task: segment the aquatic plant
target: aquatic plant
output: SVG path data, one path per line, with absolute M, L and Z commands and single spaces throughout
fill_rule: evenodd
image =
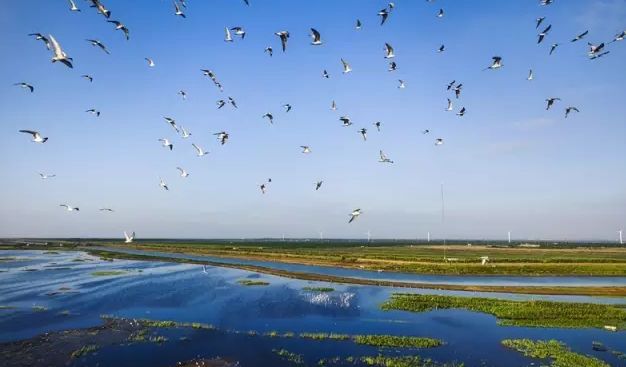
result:
M 418 356 L 389 356 L 380 355 L 376 356 L 365 356 L 360 358 L 360 361 L 364 364 L 368 366 L 393 367 L 463 367 L 465 364 L 455 362 L 449 363 L 437 363 L 429 359 L 423 359 Z
M 15 306 L 5 305 L 0 305 L 0 310 L 6 310 L 13 309 L 17 308 Z
M 245 286 L 266 286 L 270 284 L 269 282 L 257 280 L 243 279 L 239 280 L 236 282 L 238 283 Z
M 288 361 L 299 365 L 304 364 L 304 360 L 302 355 L 291 352 L 285 349 L 272 349 L 272 352 Z
M 122 275 L 127 273 L 126 271 L 116 270 L 111 270 L 109 271 L 95 271 L 90 274 L 93 276 L 113 276 Z
M 72 351 L 71 358 L 79 358 L 86 355 L 90 353 L 92 353 L 98 350 L 98 346 L 96 345 L 86 345 L 73 352 Z
M 301 289 L 305 291 L 320 292 L 332 292 L 336 289 L 328 287 L 304 287 Z
M 149 339 L 150 342 L 156 343 L 160 344 L 165 342 L 169 340 L 166 337 L 162 336 L 151 336 Z
M 129 341 L 134 342 L 142 342 L 147 340 L 148 329 L 141 329 L 137 331 L 132 333 L 128 338 Z
M 345 340 L 350 339 L 350 336 L 345 334 L 327 333 L 312 333 L 304 332 L 299 334 L 300 339 L 301 338 L 317 340 L 324 340 L 328 339 L 335 340 Z
M 392 295 L 390 299 L 381 305 L 382 310 L 402 310 L 416 312 L 423 312 L 440 309 L 449 309 L 456 308 L 491 314 L 497 317 L 499 324 L 505 325 L 539 327 L 596 328 L 601 328 L 605 325 L 615 325 L 619 328 L 623 328 L 626 324 L 626 310 L 609 305 L 545 301 L 519 301 L 484 298 L 434 295 L 404 294 L 396 293 Z
M 562 342 L 555 340 L 550 340 L 546 341 L 542 340 L 518 339 L 505 339 L 501 343 L 506 347 L 517 351 L 528 357 L 540 359 L 552 359 L 551 366 L 558 367 L 610 367 L 607 363 L 591 356 L 587 356 L 573 352 Z
M 358 335 L 354 337 L 355 343 L 380 347 L 404 347 L 425 348 L 429 348 L 441 346 L 443 343 L 441 340 L 437 339 L 421 337 L 402 336 L 384 335 Z
M 47 307 L 43 306 L 35 305 L 36 306 L 32 306 L 32 310 L 36 312 L 43 312 L 48 310 Z
M 69 316 L 71 314 L 69 310 L 62 310 L 64 311 L 60 311 L 58 314 L 62 316 Z

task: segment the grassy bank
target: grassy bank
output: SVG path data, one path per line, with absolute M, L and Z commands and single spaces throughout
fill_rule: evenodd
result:
M 444 343 L 438 339 L 419 337 L 384 335 L 359 335 L 354 337 L 355 343 L 380 347 L 401 347 L 424 348 L 431 348 L 440 346 Z
M 240 285 L 249 286 L 266 286 L 270 284 L 269 282 L 257 280 L 243 279 L 237 281 Z
M 541 301 L 515 301 L 485 298 L 406 294 L 395 294 L 381 306 L 385 310 L 402 310 L 414 312 L 423 312 L 441 309 L 463 309 L 490 314 L 497 317 L 499 324 L 517 326 L 544 327 L 586 328 L 601 328 L 606 325 L 612 325 L 622 329 L 626 326 L 626 310 L 608 305 Z
M 506 347 L 517 351 L 528 357 L 545 360 L 546 359 L 551 359 L 551 366 L 558 367 L 610 367 L 610 365 L 596 358 L 572 352 L 564 343 L 555 340 L 543 341 L 541 340 L 535 341 L 527 339 L 507 339 L 502 341 L 502 345 Z

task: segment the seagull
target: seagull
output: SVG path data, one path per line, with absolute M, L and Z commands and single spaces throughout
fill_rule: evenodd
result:
M 180 127 L 181 131 L 181 138 L 185 139 L 191 136 L 191 133 L 186 130 L 183 126 Z
M 396 71 L 397 69 L 397 65 L 395 61 L 390 61 L 388 71 L 391 72 Z
M 129 30 L 125 25 L 118 21 L 114 20 L 115 21 L 106 21 L 115 25 L 115 30 L 120 30 L 124 33 L 126 40 L 129 40 Z
M 341 61 L 343 65 L 343 73 L 346 74 L 352 71 L 352 70 L 349 64 L 342 58 Z
M 565 118 L 567 118 L 569 114 L 573 111 L 578 112 L 576 113 L 580 112 L 578 108 L 572 106 L 565 108 Z
M 238 26 L 230 28 L 232 29 L 230 30 L 233 31 L 235 35 L 239 36 L 242 40 L 245 38 L 246 32 L 243 27 L 239 26 Z
M 536 30 L 545 19 L 545 17 L 538 17 L 536 20 Z
M 101 211 L 114 212 L 114 210 L 110 208 L 100 208 L 99 211 Z
M 232 36 L 230 31 L 228 27 L 225 27 L 225 36 L 224 41 L 227 42 L 233 42 Z
M 185 100 L 186 100 L 187 97 L 187 93 L 183 90 L 181 90 L 176 94 L 181 95 L 182 99 Z
M 320 189 L 323 183 L 323 180 L 319 181 L 318 180 L 315 184 L 316 187 L 315 188 L 316 191 Z
M 187 0 L 180 0 L 180 5 L 184 7 L 185 8 L 187 8 L 186 2 L 185 1 Z
M 71 68 L 73 68 L 72 61 L 74 60 L 66 54 L 62 49 L 60 45 L 52 35 L 49 35 L 50 43 L 51 43 L 54 55 L 52 59 L 53 63 L 58 61 L 62 63 Z
M 31 85 L 27 83 L 23 82 L 18 82 L 20 83 L 16 83 L 12 84 L 15 86 L 19 86 L 26 89 L 29 89 L 31 93 L 34 92 L 34 87 Z
M 331 110 L 336 111 L 337 109 L 336 102 L 333 100 L 331 104 Z
M 422 135 L 423 133 L 425 135 L 430 133 L 430 130 L 428 129 L 426 129 L 422 131 Z
M 360 215 L 361 215 L 361 209 L 357 209 L 359 208 L 355 209 L 350 213 L 350 219 L 348 223 L 352 223 L 355 219 L 356 218 Z
M 594 45 L 590 43 L 588 43 L 589 48 L 590 46 L 590 52 L 589 50 L 588 56 L 591 57 L 595 56 L 601 53 L 605 46 L 604 42 L 598 45 Z
M 443 18 L 444 14 L 444 10 L 443 9 L 439 9 L 439 11 L 436 16 L 439 18 Z
M 178 133 L 179 131 L 179 129 L 174 119 L 169 117 L 163 117 L 166 122 L 169 123 L 172 128 Z
M 249 3 L 249 0 L 244 0 L 244 2 L 247 6 L 251 5 Z
M 236 103 L 234 99 L 233 98 L 229 96 L 228 98 L 228 102 L 235 108 L 237 109 L 238 108 Z
M 40 178 L 46 180 L 44 179 L 53 178 L 57 176 L 54 174 L 47 174 L 39 173 L 40 177 Z
M 216 102 L 218 110 L 219 109 L 220 109 L 227 103 L 222 99 L 221 99 Z
M 227 141 L 229 139 L 229 135 L 227 132 L 223 131 L 219 132 L 212 135 L 216 135 L 218 140 L 219 142 L 220 140 L 221 145 L 224 145 Z
M 263 195 L 264 194 L 266 193 L 266 188 L 267 188 L 266 184 L 261 184 L 259 187 Z
M 70 11 L 80 12 L 80 10 L 76 5 L 73 0 L 69 0 L 70 7 Z
M 167 185 L 163 180 L 161 177 L 160 180 L 159 186 L 164 189 L 164 190 L 169 191 L 169 189 Z
M 553 55 L 552 54 L 556 49 L 559 45 L 558 43 L 555 43 L 551 45 L 551 49 L 550 50 L 549 55 Z
M 456 80 L 454 80 L 447 85 L 447 90 L 450 90 L 453 86 L 454 88 L 454 86 L 456 82 Z
M 405 84 L 404 80 L 399 79 L 398 82 L 399 82 L 398 89 L 403 89 L 405 88 Z
M 91 108 L 93 109 L 89 109 L 84 112 L 90 113 L 96 116 L 97 117 L 101 116 L 100 115 L 100 111 L 96 111 L 98 110 Z
M 271 58 L 273 54 L 273 50 L 272 47 L 266 47 L 264 51 L 264 52 L 268 53 Z
M 184 169 L 180 167 L 176 167 L 180 172 L 180 176 L 184 178 L 188 177 L 189 175 L 189 173 Z
M 544 30 L 538 34 L 538 39 L 537 44 L 541 43 L 545 37 L 551 29 L 552 25 L 550 23 Z
M 388 43 L 385 43 L 385 58 L 387 59 L 394 58 L 395 56 L 393 47 Z
M 608 43 L 611 43 L 624 40 L 625 37 L 626 39 L 626 31 L 622 31 L 622 32 L 616 35 L 615 36 L 613 40 Z
M 105 8 L 103 4 L 101 4 L 99 0 L 91 0 L 92 4 L 91 7 L 95 7 L 99 13 L 100 13 L 108 19 L 110 17 L 111 13 L 110 11 Z
M 437 52 L 440 53 L 444 52 L 445 50 L 445 45 L 443 44 L 438 48 Z
M 133 233 L 129 236 L 124 230 L 125 243 L 132 243 L 135 237 L 135 232 L 131 232 Z
M 166 138 L 160 138 L 162 139 L 158 139 L 158 141 L 162 142 L 162 146 L 170 149 L 170 151 L 173 150 L 173 144 Z
M 69 205 L 65 204 L 61 204 L 58 206 L 65 207 L 66 209 L 66 210 L 71 212 L 72 211 L 77 211 L 81 210 L 77 207 L 73 207 Z
M 311 150 L 309 146 L 300 146 L 302 149 L 302 153 L 306 154 L 311 153 Z
M 147 61 L 149 67 L 154 67 L 155 65 L 154 61 L 151 58 L 147 58 L 146 56 L 145 60 Z
M 534 76 L 533 78 L 533 70 L 531 69 L 530 68 L 529 73 L 527 79 L 529 81 L 533 80 Z
M 453 109 L 453 105 L 452 101 L 448 98 L 447 99 L 447 106 L 445 110 L 448 111 L 452 111 Z
M 610 51 L 606 51 L 598 54 L 594 54 L 588 58 L 591 60 L 596 59 L 606 55 L 610 53 Z
M 456 86 L 454 90 L 456 99 L 458 99 L 460 95 L 463 85 L 462 83 Z
M 362 136 L 365 142 L 367 139 L 367 129 L 365 128 L 363 128 L 358 131 Z
M 267 118 L 270 124 L 273 124 L 273 115 L 271 113 L 267 113 L 263 115 L 262 118 Z
M 584 38 L 589 32 L 587 29 L 586 31 L 578 35 L 574 38 L 570 41 L 572 42 L 575 42 L 580 40 Z
M 380 128 L 382 124 L 380 121 L 378 121 L 372 124 L 376 127 L 377 131 L 381 132 L 380 131 Z
M 41 40 L 45 44 L 47 49 L 49 50 L 51 49 L 51 45 L 49 39 L 40 33 L 30 33 L 32 34 L 28 34 L 28 36 L 34 36 L 35 38 L 35 40 Z
M 36 131 L 30 130 L 19 130 L 19 132 L 24 133 L 31 134 L 33 137 L 32 142 L 39 143 L 45 143 L 48 139 L 48 137 L 42 137 L 40 133 Z
M 290 104 L 286 104 L 282 106 L 285 108 L 285 112 L 287 113 L 291 111 L 292 107 Z
M 312 28 L 311 29 L 311 38 L 313 39 L 311 43 L 311 45 L 320 45 L 324 42 L 321 41 L 321 36 L 319 32 L 316 29 Z
M 490 69 L 494 70 L 502 67 L 502 57 L 498 56 L 493 56 L 492 59 L 493 60 L 491 65 L 488 67 L 483 70 L 486 70 Z
M 327 71 L 328 70 L 323 70 L 323 77 L 327 79 L 330 77 Z
M 102 44 L 99 40 L 93 39 L 86 39 L 86 41 L 90 42 L 94 47 L 96 46 L 102 49 L 105 53 L 110 54 L 110 53 L 107 49 L 104 44 Z
M 175 15 L 180 16 L 183 18 L 186 18 L 185 14 L 182 12 L 177 2 L 175 1 L 173 1 L 173 2 L 175 9 Z
M 456 116 L 463 117 L 466 111 L 466 108 L 464 107 L 462 107 L 460 111 L 457 113 L 455 114 L 458 115 Z
M 208 76 L 213 82 L 220 90 L 220 91 L 224 91 L 223 90 L 222 86 L 217 79 L 215 74 L 210 70 L 206 69 L 201 69 L 201 72 L 202 70 L 204 76 Z
M 85 74 L 86 75 L 81 75 L 82 78 L 84 78 L 90 82 L 93 82 L 93 77 L 89 75 Z
M 206 265 L 203 265 L 203 273 L 208 274 L 208 271 Z M 248 4 L 248 1 L 246 0 L 246 4 Z
M 382 150 L 380 150 L 379 153 L 379 162 L 382 163 L 394 163 L 393 161 L 386 156 Z
M 444 142 L 442 138 L 437 138 L 435 142 L 435 144 L 436 146 L 443 145 Z
M 201 157 L 209 153 L 210 152 L 203 151 L 201 147 L 198 146 L 194 143 L 192 143 L 192 146 L 196 149 L 198 158 L 199 157 Z
M 362 24 L 360 20 L 358 19 L 357 19 L 355 28 L 357 29 L 355 30 L 360 30 L 362 28 Z
M 280 38 L 283 52 L 285 52 L 288 38 L 289 38 L 289 32 L 287 31 L 279 31 L 281 32 L 277 32 L 274 34 Z
M 380 10 L 377 15 L 381 16 L 381 21 L 380 25 L 382 26 L 385 22 L 387 19 L 389 15 L 387 8 Z
M 550 97 L 552 98 L 548 98 L 545 100 L 547 103 L 546 110 L 548 110 L 552 107 L 555 102 L 555 101 L 559 101 L 562 99 L 555 97 Z
M 553 0 L 541 0 L 540 3 L 540 5 L 544 6 L 551 5 L 553 2 Z
M 344 127 L 348 127 L 348 126 L 352 125 L 352 123 L 350 117 L 346 116 L 341 116 L 339 119 L 342 123 Z

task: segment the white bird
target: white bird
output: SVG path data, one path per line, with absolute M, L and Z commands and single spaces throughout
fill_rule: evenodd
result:
M 32 34 L 28 34 L 28 36 L 34 36 L 35 38 L 35 40 L 41 40 L 49 51 L 51 49 L 51 45 L 49 39 L 42 34 L 40 33 L 30 33 Z
M 549 55 L 553 55 L 552 54 L 560 44 L 556 43 L 554 43 L 553 45 L 552 43 L 549 53 Z
M 106 207 L 104 208 L 100 208 L 99 211 L 114 212 L 114 210 L 110 208 L 106 208 Z
M 94 39 L 87 39 L 85 40 L 93 45 L 91 46 L 98 47 L 103 50 L 106 54 L 110 54 L 110 53 L 104 44 L 99 41 L 100 40 Z
M 351 72 L 352 70 L 349 64 L 342 58 L 341 60 L 343 67 L 343 73 L 345 74 Z
M 54 174 L 47 174 L 39 173 L 41 179 L 45 179 L 43 180 L 50 178 L 56 177 L 56 175 Z
M 158 139 L 158 141 L 162 142 L 162 146 L 170 149 L 170 151 L 173 150 L 173 144 L 166 138 L 160 138 L 162 139 Z
M 537 18 L 536 19 L 536 30 L 540 25 L 545 19 L 545 17 L 539 17 Z
M 364 141 L 368 140 L 367 139 L 367 129 L 365 128 L 363 128 L 359 130 L 358 133 L 360 133 L 363 138 Z
M 203 265 L 203 273 L 208 274 L 208 271 L 206 265 Z M 248 3 L 246 0 L 246 4 Z
M 592 57 L 600 53 L 601 53 L 605 46 L 604 42 L 598 45 L 594 45 L 590 43 L 588 43 L 590 50 L 588 54 L 589 57 Z
M 527 79 L 529 81 L 533 80 L 534 76 L 533 75 L 533 70 L 531 69 L 530 68 L 529 73 Z
M 626 31 L 622 31 L 621 33 L 615 35 L 614 39 L 613 40 L 608 43 L 611 43 L 621 41 L 625 39 L 626 37 Z
M 389 64 L 388 71 L 391 72 L 396 71 L 397 69 L 397 65 L 395 61 L 390 61 Z
M 74 60 L 66 54 L 62 49 L 60 45 L 52 35 L 49 35 L 49 39 L 52 46 L 52 48 L 54 55 L 51 59 L 53 63 L 58 61 L 62 63 L 71 68 L 73 68 L 72 61 Z
M 336 111 L 337 109 L 336 102 L 333 100 L 331 104 L 331 110 Z
M 327 79 L 331 78 L 330 77 L 329 72 L 328 74 L 327 70 L 323 70 L 323 77 Z
M 98 0 L 91 0 L 92 4 L 91 7 L 95 7 L 99 13 L 101 13 L 104 17 L 108 19 L 110 17 L 111 13 L 110 11 L 106 9 L 102 3 Z
M 376 14 L 381 17 L 381 21 L 380 25 L 382 26 L 385 22 L 387 19 L 389 15 L 389 10 L 388 12 L 387 8 L 381 10 Z
M 181 138 L 185 139 L 191 136 L 191 133 L 186 130 L 183 126 L 180 127 L 181 131 Z
M 201 157 L 209 153 L 210 152 L 204 151 L 203 150 L 203 149 L 194 143 L 192 143 L 192 146 L 196 149 L 198 158 L 199 157 Z
M 344 127 L 348 127 L 348 126 L 352 125 L 352 123 L 350 117 L 346 116 L 341 116 L 339 119 Z
M 66 210 L 71 212 L 72 211 L 77 211 L 81 210 L 77 207 L 73 207 L 69 205 L 65 204 L 61 204 L 58 206 L 65 207 L 66 209 Z
M 289 36 L 290 36 L 288 31 L 279 31 L 281 32 L 277 32 L 274 34 L 280 38 L 283 52 L 287 51 L 286 50 L 287 43 Z
M 267 113 L 263 115 L 262 118 L 267 118 L 270 124 L 273 124 L 273 115 L 271 113 Z
M 382 163 L 394 163 L 394 161 L 388 158 L 382 150 L 380 150 L 379 153 L 379 162 Z
M 576 113 L 580 112 L 579 109 L 573 106 L 572 106 L 565 108 L 565 118 L 567 118 L 569 114 L 573 111 L 578 112 Z
M 430 130 L 428 129 L 426 129 L 422 131 L 422 134 L 426 135 L 424 134 L 429 134 L 430 132 Z
M 149 67 L 154 67 L 155 65 L 154 61 L 151 58 L 147 58 L 146 56 L 145 60 L 147 61 Z
M 240 26 L 236 26 L 231 28 L 231 31 L 233 31 L 235 35 L 239 36 L 242 40 L 245 38 L 246 32 L 244 28 Z
M 259 186 L 260 189 L 263 195 L 264 193 L 265 195 L 267 187 L 265 183 L 260 185 Z
M 115 30 L 120 30 L 123 32 L 126 39 L 127 40 L 129 40 L 129 29 L 122 23 L 118 21 L 115 20 L 111 21 L 106 21 L 115 25 Z
M 15 83 L 12 85 L 16 86 L 20 86 L 22 88 L 29 89 L 31 93 L 34 92 L 34 87 L 31 85 L 27 83 L 23 82 L 18 82 L 20 83 Z
M 306 154 L 311 153 L 311 150 L 309 146 L 300 146 L 302 149 L 302 153 Z
M 405 84 L 404 80 L 399 79 L 398 82 L 399 82 L 398 89 L 405 89 L 406 85 L 405 87 Z
M 291 111 L 292 107 L 290 104 L 284 104 L 283 107 L 285 108 L 285 112 L 287 113 Z
M 19 132 L 24 133 L 31 134 L 33 137 L 32 142 L 39 143 L 45 143 L 48 139 L 48 137 L 42 137 L 40 133 L 36 131 L 30 130 L 19 130 Z
M 180 172 L 180 176 L 184 178 L 188 177 L 189 175 L 189 173 L 184 169 L 180 167 L 176 167 Z
M 493 56 L 492 59 L 492 64 L 483 70 L 491 69 L 493 70 L 501 68 L 503 66 L 502 61 L 502 57 L 498 56 Z
M 133 233 L 129 236 L 126 231 L 124 231 L 125 243 L 132 243 L 135 237 L 135 232 L 131 232 Z
M 444 10 L 442 9 L 440 9 L 437 14 L 436 16 L 439 18 L 443 18 L 444 14 Z
M 387 59 L 394 58 L 395 56 L 393 47 L 388 43 L 385 43 L 385 58 Z
M 222 131 L 220 132 L 212 134 L 216 136 L 217 136 L 217 140 L 219 141 L 221 145 L 224 145 L 227 141 L 229 139 L 229 135 L 226 131 Z
M 80 12 L 80 9 L 78 8 L 73 0 L 68 0 L 70 5 L 70 11 Z
M 312 40 L 311 45 L 320 45 L 324 42 L 322 42 L 320 33 L 317 30 L 313 28 L 311 28 L 311 36 Z
M 548 110 L 552 107 L 555 102 L 556 101 L 560 101 L 561 99 L 557 97 L 551 97 L 544 100 L 547 102 L 546 109 L 547 110 Z
M 361 215 L 361 209 L 357 208 L 358 209 L 355 209 L 349 214 L 350 218 L 348 222 L 348 223 L 352 223 L 357 217 Z
M 186 100 L 187 97 L 187 93 L 183 90 L 181 90 L 176 94 L 181 95 L 182 99 L 185 100 Z
M 316 191 L 320 189 L 323 183 L 323 180 L 319 180 L 321 181 L 317 181 L 315 184 L 316 187 L 315 188 Z
M 443 44 L 438 48 L 437 52 L 440 53 L 444 52 L 445 50 L 445 45 Z
M 358 19 L 357 19 L 355 28 L 357 29 L 355 30 L 360 30 L 362 28 L 362 24 L 360 20 Z
M 584 38 L 589 32 L 587 29 L 586 31 L 578 35 L 574 38 L 570 41 L 572 42 L 575 42 L 580 40 Z
M 452 101 L 448 98 L 447 99 L 447 104 L 446 111 L 452 111 L 453 109 L 453 105 Z
M 173 1 L 173 2 L 175 9 L 175 15 L 180 16 L 183 18 L 186 18 L 185 14 L 182 12 L 177 2 L 175 1 Z
M 264 52 L 269 54 L 270 57 L 274 56 L 273 55 L 273 48 L 271 47 L 266 47 L 264 51 Z
M 380 128 L 382 124 L 380 121 L 378 121 L 372 124 L 376 127 L 377 131 L 381 132 L 380 131 Z
M 443 139 L 441 138 L 437 138 L 435 141 L 435 145 L 438 146 L 443 145 L 444 143 Z
M 547 35 L 551 29 L 552 27 L 552 25 L 550 23 L 544 30 L 537 35 L 538 39 L 537 44 L 541 43 Z
M 460 111 L 457 113 L 455 114 L 458 115 L 456 116 L 463 117 L 466 111 L 466 108 L 464 107 L 462 107 Z
M 236 102 L 233 98 L 229 96 L 228 98 L 228 102 L 235 108 L 238 108 Z
M 97 117 L 99 117 L 101 113 L 99 113 L 101 112 L 93 108 L 91 109 L 89 109 L 84 112 L 90 113 L 96 116 Z
M 167 185 L 163 180 L 161 177 L 160 180 L 159 186 L 165 190 L 168 191 L 169 189 Z
M 93 77 L 87 74 L 81 75 L 82 78 L 84 78 L 90 82 L 93 82 Z
M 227 42 L 233 42 L 233 39 L 230 31 L 228 27 L 225 27 L 225 36 L 224 41 Z
M 165 121 L 170 124 L 178 134 L 179 130 L 179 129 L 174 119 L 169 117 L 164 117 Z

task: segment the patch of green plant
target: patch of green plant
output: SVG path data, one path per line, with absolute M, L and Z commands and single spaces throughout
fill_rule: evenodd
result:
M 436 363 L 429 359 L 423 359 L 418 356 L 389 356 L 379 355 L 377 356 L 365 356 L 360 358 L 360 361 L 364 364 L 368 366 L 393 367 L 463 367 L 465 364 L 449 363 Z
M 0 310 L 8 310 L 17 308 L 15 306 L 5 305 L 0 305 Z
M 92 276 L 115 276 L 122 275 L 127 273 L 126 271 L 118 270 L 111 270 L 109 271 L 96 271 L 91 273 Z
M 320 292 L 332 292 L 336 289 L 328 287 L 304 287 L 301 289 L 305 291 Z
M 36 306 L 32 306 L 32 310 L 36 312 L 43 312 L 48 310 L 47 307 L 43 306 L 34 305 Z
M 138 322 L 147 327 L 162 328 L 172 328 L 178 326 L 178 323 L 174 321 L 164 320 L 153 320 L 141 319 L 143 320 L 138 320 Z
M 266 286 L 270 284 L 269 282 L 257 280 L 243 279 L 239 280 L 236 282 L 238 283 L 245 286 Z
M 443 343 L 441 340 L 437 339 L 421 337 L 402 336 L 384 335 L 358 335 L 354 337 L 355 343 L 380 347 L 402 347 L 425 348 L 429 348 L 441 346 Z
M 44 251 L 43 254 L 59 254 L 59 252 L 57 251 Z
M 150 342 L 156 343 L 160 344 L 165 342 L 169 340 L 166 337 L 162 336 L 151 336 L 149 339 Z
M 300 365 L 304 364 L 304 360 L 302 355 L 291 352 L 285 349 L 273 349 L 272 352 L 286 360 L 295 364 Z
M 517 351 L 530 358 L 543 359 L 550 359 L 552 367 L 610 367 L 610 365 L 592 356 L 587 356 L 573 352 L 562 342 L 555 340 L 544 340 L 516 339 L 505 339 L 500 343 L 506 347 Z
M 62 316 L 67 316 L 71 315 L 71 312 L 68 310 L 62 310 L 64 311 L 60 311 L 58 314 Z
M 98 346 L 96 345 L 86 345 L 75 351 L 71 353 L 71 358 L 79 358 L 86 355 L 94 352 L 98 350 Z
M 143 342 L 147 340 L 148 333 L 148 329 L 140 329 L 140 330 L 133 332 L 128 338 L 129 341 L 134 342 Z
M 301 338 L 317 340 L 328 340 L 326 339 L 335 340 L 345 340 L 350 339 L 350 336 L 346 334 L 326 333 L 312 333 L 304 332 L 299 334 L 300 339 Z
M 440 309 L 463 309 L 490 314 L 497 317 L 500 325 L 543 327 L 586 328 L 601 328 L 605 325 L 614 325 L 622 329 L 626 324 L 626 310 L 609 305 L 545 301 L 517 301 L 486 298 L 409 294 L 400 294 L 396 293 L 380 307 L 384 310 L 402 310 L 416 312 L 423 312 Z

